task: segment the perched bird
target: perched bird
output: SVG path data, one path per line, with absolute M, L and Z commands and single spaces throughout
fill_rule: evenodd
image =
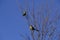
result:
M 26 16 L 26 11 L 24 11 L 23 14 L 23 16 Z
M 32 30 L 40 31 L 36 29 L 35 29 L 31 24 L 30 26 L 30 30 L 34 31 Z

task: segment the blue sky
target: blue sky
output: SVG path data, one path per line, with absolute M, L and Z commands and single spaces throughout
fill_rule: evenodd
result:
M 23 20 L 21 16 L 18 12 L 17 3 L 16 5 L 16 0 L 0 0 L 0 40 L 20 40 L 19 33 L 18 33 L 20 29 L 20 26 L 24 26 L 22 24 L 22 20 Z M 19 15 L 18 16 L 18 14 L 19 14 Z
M 29 29 L 27 29 L 28 27 L 27 22 L 25 18 L 25 16 L 24 18 L 20 12 L 19 13 L 18 6 L 16 0 L 0 0 L 0 40 L 23 40 L 22 36 L 21 38 L 19 34 L 19 33 L 24 34 L 25 34 L 29 35 L 30 33 Z M 59 0 L 55 0 L 54 5 L 52 6 L 54 6 L 52 10 L 55 10 L 56 6 L 57 7 L 60 9 L 60 1 Z M 60 25 L 60 21 L 59 21 L 57 26 L 60 26 L 59 23 Z M 23 3 L 22 0 L 20 0 L 21 3 Z M 54 13 L 56 11 L 52 12 Z M 35 3 L 37 3 L 36 1 Z M 24 4 L 20 4 L 22 5 Z M 45 1 L 44 2 L 45 4 Z M 60 13 L 59 12 L 59 14 L 60 14 Z M 58 30 L 59 30 L 59 29 L 58 28 Z M 29 33 L 28 34 L 28 32 L 29 32 Z

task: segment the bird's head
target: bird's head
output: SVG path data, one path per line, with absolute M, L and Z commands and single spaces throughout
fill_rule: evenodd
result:
M 32 30 L 32 25 L 30 25 L 30 30 Z

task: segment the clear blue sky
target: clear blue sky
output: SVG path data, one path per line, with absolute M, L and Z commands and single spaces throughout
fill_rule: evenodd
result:
M 0 40 L 23 40 L 22 37 L 20 37 L 20 35 L 19 35 L 20 32 L 21 34 L 26 34 L 29 35 L 30 32 L 29 32 L 29 29 L 27 29 L 28 27 L 27 27 L 27 22 L 26 22 L 26 19 L 22 16 L 22 14 L 20 14 L 20 12 L 18 11 L 18 6 L 16 2 L 16 0 L 0 0 Z M 55 7 L 58 7 L 58 8 L 60 7 L 60 0 L 55 0 L 54 7 L 53 7 L 53 10 L 55 10 Z M 57 26 L 60 26 L 59 24 L 60 24 L 60 21 L 59 21 Z M 44 2 L 45 3 L 45 1 Z M 21 0 L 20 0 L 21 1 Z M 23 3 L 23 2 L 22 2 Z M 37 2 L 36 3 L 37 3 Z M 23 5 L 23 4 L 22 4 Z M 55 11 L 54 12 L 55 12 Z M 60 13 L 59 13 L 60 14 Z M 59 29 L 58 29 L 59 30 Z M 29 33 L 28 32 L 29 32 Z

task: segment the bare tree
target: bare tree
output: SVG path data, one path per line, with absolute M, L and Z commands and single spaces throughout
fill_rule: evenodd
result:
M 56 35 L 56 29 L 57 27 L 55 25 L 59 19 L 58 13 L 59 13 L 59 8 L 55 8 L 55 11 L 53 12 L 53 8 L 54 6 L 53 6 L 54 5 L 54 0 L 50 0 L 50 4 L 49 4 L 48 0 L 46 0 L 46 2 L 44 3 L 44 0 L 22 0 L 22 1 L 21 0 L 17 0 L 17 4 L 18 4 L 19 9 L 22 15 L 24 15 L 24 17 L 26 17 L 27 20 L 27 24 L 29 28 L 31 24 L 36 29 L 40 31 L 36 31 L 36 30 L 30 30 L 31 31 L 31 37 L 32 37 L 32 40 L 53 40 L 54 39 L 54 35 Z M 40 1 L 42 1 L 40 2 Z M 54 14 L 52 15 L 52 14 Z M 55 17 L 54 16 L 55 16 Z M 52 17 L 52 18 L 51 18 Z M 54 18 L 53 17 L 54 17 Z M 36 31 L 36 32 L 35 31 Z M 28 38 L 28 37 L 27 38 Z

